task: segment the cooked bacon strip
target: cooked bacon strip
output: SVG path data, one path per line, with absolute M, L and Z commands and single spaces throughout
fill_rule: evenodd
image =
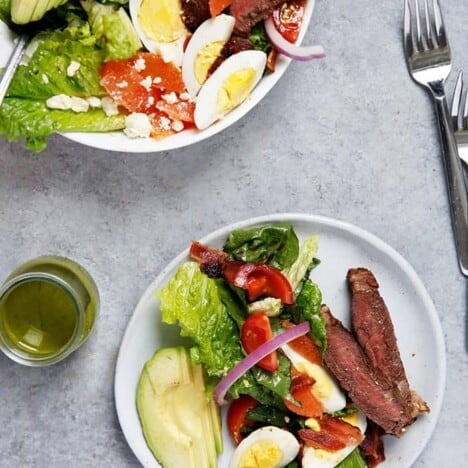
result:
M 429 411 L 428 407 L 416 393 L 411 391 L 409 385 L 399 351 L 392 321 L 387 307 L 379 292 L 379 284 L 371 271 L 364 268 L 356 268 L 348 270 L 347 279 L 351 294 L 351 309 L 353 330 L 361 347 L 368 358 L 372 366 L 383 374 L 387 379 L 393 383 L 395 392 L 400 392 L 402 401 L 406 402 L 408 412 L 414 417 L 420 413 Z
M 340 450 L 350 445 L 356 445 L 362 442 L 364 437 L 359 428 L 350 424 L 343 420 L 329 416 L 324 415 L 316 420 L 321 430 L 305 429 L 300 429 L 297 433 L 306 446 L 329 451 L 335 451 Z
M 223 276 L 226 263 L 228 260 L 228 255 L 224 252 L 220 250 L 208 247 L 196 241 L 192 241 L 191 247 L 189 253 L 191 257 L 199 262 L 201 271 L 211 278 L 219 278 Z
M 401 400 L 401 395 L 395 393 L 391 382 L 380 372 L 371 366 L 366 356 L 352 334 L 332 314 L 327 306 L 322 306 L 321 313 L 325 321 L 327 334 L 327 347 L 324 357 L 326 365 L 338 380 L 343 389 L 347 391 L 351 399 L 362 412 L 370 419 L 383 428 L 386 433 L 400 436 L 404 428 L 411 422 L 412 418 L 408 412 L 405 402 Z
M 366 463 L 369 468 L 373 468 L 384 461 L 385 461 L 384 447 L 383 442 L 381 438 L 384 433 L 382 429 L 374 423 L 372 421 L 368 421 L 368 423 L 364 439 L 360 445 L 361 452 L 366 460 Z

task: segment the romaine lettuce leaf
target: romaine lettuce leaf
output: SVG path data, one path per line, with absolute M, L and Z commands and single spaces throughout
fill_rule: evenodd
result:
M 11 20 L 10 11 L 10 6 L 11 0 L 0 0 L 0 20 L 7 24 L 9 24 Z
M 36 37 L 37 48 L 26 65 L 19 65 L 8 91 L 8 97 L 23 97 L 37 99 L 46 99 L 54 95 L 63 94 L 80 97 L 101 96 L 106 95 L 100 84 L 99 68 L 104 58 L 104 52 L 97 47 L 95 37 L 90 33 L 89 23 L 83 23 L 78 26 L 71 26 L 62 31 L 55 31 L 51 33 L 43 33 Z M 68 76 L 67 69 L 73 60 L 79 64 L 79 68 L 73 76 Z
M 118 130 L 125 127 L 124 116 L 120 115 L 108 117 L 102 110 L 96 109 L 81 113 L 76 113 L 72 111 L 54 110 L 47 108 L 44 101 L 18 98 L 5 98 L 3 104 L 0 108 L 0 133 L 4 135 L 8 141 L 17 141 L 25 137 L 27 148 L 38 152 L 45 148 L 47 137 L 56 132 L 78 131 L 103 132 Z
M 222 377 L 244 357 L 240 345 L 238 328 L 227 312 L 226 308 L 220 297 L 217 282 L 201 272 L 198 263 L 188 262 L 181 266 L 166 287 L 155 293 L 161 302 L 162 321 L 169 324 L 179 323 L 182 336 L 190 337 L 194 342 L 192 357 L 196 363 L 203 364 L 209 376 Z
M 110 5 L 105 5 L 94 0 L 83 0 L 81 3 L 87 13 L 93 34 L 96 38 L 100 46 L 105 52 L 105 61 L 116 59 L 124 59 L 132 57 L 142 47 L 138 36 L 130 19 L 123 7 L 115 9 Z

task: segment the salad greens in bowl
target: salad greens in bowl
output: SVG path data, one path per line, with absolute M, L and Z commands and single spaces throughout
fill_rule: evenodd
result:
M 292 59 L 307 60 L 323 57 L 323 49 L 319 46 L 300 47 L 300 43 L 311 19 L 314 0 L 202 0 L 195 2 L 180 0 L 77 0 L 0 0 L 0 50 L 11 50 L 14 35 L 26 33 L 34 37 L 16 71 L 0 110 L 0 133 L 9 141 L 24 140 L 28 149 L 40 151 L 46 147 L 48 137 L 56 132 L 85 145 L 103 149 L 130 152 L 155 152 L 186 146 L 211 136 L 234 123 L 256 105 L 283 75 Z
M 294 467 L 349 466 L 411 467 L 431 436 L 441 405 L 445 374 L 443 338 L 438 318 L 427 292 L 407 262 L 383 242 L 359 228 L 332 219 L 287 213 L 251 219 L 216 231 L 197 242 L 171 262 L 152 283 L 139 302 L 125 332 L 118 358 L 115 377 L 116 408 L 121 426 L 131 448 L 144 466 Z M 358 303 L 367 302 L 376 318 L 387 323 L 379 333 L 391 352 L 393 365 L 405 370 L 398 390 L 389 388 L 385 369 L 375 370 L 355 341 L 350 322 Z M 422 397 L 408 402 L 411 413 L 403 416 L 401 394 L 405 378 L 409 396 L 409 385 Z M 358 292 L 351 291 L 354 280 L 347 279 L 347 270 L 358 276 Z M 370 284 L 371 296 L 363 300 L 362 284 Z M 345 370 L 349 360 L 365 364 Z

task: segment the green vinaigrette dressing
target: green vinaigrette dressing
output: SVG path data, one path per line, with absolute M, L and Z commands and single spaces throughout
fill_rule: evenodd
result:
M 71 340 L 77 325 L 77 306 L 74 299 L 66 289 L 58 284 L 49 281 L 45 279 L 36 278 L 21 282 L 9 291 L 0 305 L 0 316 L 3 322 L 2 326 L 7 339 L 13 343 L 19 349 L 31 355 L 43 356 L 56 353 L 61 349 Z

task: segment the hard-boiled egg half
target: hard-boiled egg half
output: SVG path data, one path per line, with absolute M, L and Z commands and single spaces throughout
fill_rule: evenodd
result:
M 182 74 L 185 85 L 190 95 L 194 98 L 207 78 L 209 69 L 220 54 L 223 47 L 230 37 L 234 28 L 235 20 L 232 16 L 222 14 L 204 21 L 196 30 L 190 40 L 185 51 L 182 66 Z
M 197 97 L 194 118 L 197 128 L 204 129 L 223 117 L 232 110 L 245 101 L 261 78 L 264 71 L 267 57 L 264 52 L 256 50 L 249 50 L 236 53 L 225 60 L 207 80 L 202 86 Z
M 315 382 L 311 388 L 311 391 L 315 397 L 322 405 L 324 413 L 332 413 L 341 410 L 346 407 L 346 397 L 334 379 L 326 369 L 322 366 L 311 362 L 302 356 L 287 344 L 281 347 L 282 350 L 297 370 L 313 378 Z
M 302 458 L 302 468 L 333 468 L 347 457 L 359 444 L 355 444 L 353 443 L 339 450 L 331 451 L 305 446 L 303 447 Z M 362 434 L 364 434 L 367 427 L 367 422 L 366 417 L 359 411 L 341 419 L 359 428 Z M 306 421 L 306 425 L 315 430 L 319 430 L 320 420 L 312 419 L 312 418 Z
M 129 5 L 131 17 L 136 31 L 144 45 L 151 52 L 159 53 L 165 62 L 172 62 L 179 66 L 182 64 L 184 44 L 189 33 L 184 24 L 181 18 L 181 10 L 182 12 L 181 0 L 130 0 Z
M 241 441 L 235 450 L 230 464 L 230 468 L 242 468 L 246 467 L 253 468 L 280 468 L 285 466 L 293 460 L 297 456 L 300 446 L 296 438 L 288 431 L 272 426 L 266 426 L 254 431 Z

